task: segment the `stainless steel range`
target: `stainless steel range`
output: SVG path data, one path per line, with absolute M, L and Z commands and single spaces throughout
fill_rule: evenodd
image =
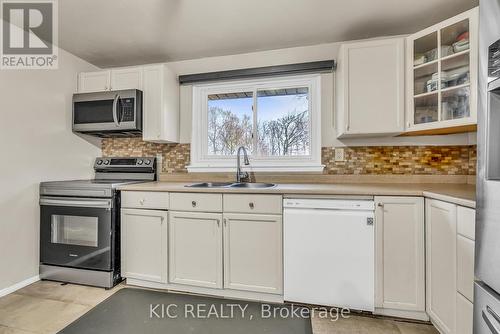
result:
M 140 158 L 97 158 L 94 163 L 95 179 L 89 180 L 42 182 L 40 188 L 40 277 L 44 279 L 110 288 L 121 281 L 120 270 L 120 193 L 117 189 L 118 185 L 156 180 L 156 160 L 152 157 Z

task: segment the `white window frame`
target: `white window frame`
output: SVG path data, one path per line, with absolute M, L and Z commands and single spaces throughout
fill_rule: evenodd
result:
M 266 89 L 281 89 L 289 87 L 309 87 L 310 143 L 310 156 L 290 156 L 266 157 L 250 156 L 250 166 L 242 166 L 246 171 L 263 172 L 322 172 L 324 167 L 321 163 L 321 74 L 312 74 L 261 79 L 257 80 L 244 80 L 195 85 L 193 87 L 192 133 L 191 138 L 191 164 L 187 166 L 188 172 L 234 172 L 236 168 L 236 156 L 208 156 L 208 96 L 212 94 L 238 92 L 253 91 L 254 107 L 256 104 L 256 91 Z

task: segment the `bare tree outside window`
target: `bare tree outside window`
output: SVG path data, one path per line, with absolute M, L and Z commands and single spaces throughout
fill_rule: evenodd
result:
M 242 92 L 244 93 L 220 94 L 209 95 L 208 104 L 208 155 L 219 155 L 226 156 L 235 155 L 239 146 L 244 146 L 252 152 L 253 120 L 253 92 Z
M 258 136 L 258 145 L 259 153 L 264 156 L 301 156 L 310 154 L 310 124 L 309 109 L 308 88 L 295 88 L 293 89 L 271 90 L 258 91 L 257 98 L 258 114 L 257 112 L 258 124 L 257 128 Z
M 257 91 L 256 108 L 253 107 L 253 92 L 248 92 L 208 95 L 208 155 L 230 156 L 236 154 L 237 147 L 244 145 L 253 155 L 268 156 L 302 156 L 310 154 L 310 127 L 309 96 L 308 87 L 265 90 Z M 255 108 L 257 123 L 254 127 L 254 112 Z M 254 135 L 254 129 L 258 132 Z

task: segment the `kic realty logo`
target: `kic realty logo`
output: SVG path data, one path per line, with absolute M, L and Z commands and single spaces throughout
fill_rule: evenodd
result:
M 57 69 L 58 63 L 58 47 L 53 43 L 57 43 L 57 5 L 56 0 L 33 0 L 29 1 L 7 0 L 0 0 L 2 21 L 0 39 L 1 37 L 1 47 L 0 54 L 1 58 L 0 69 Z

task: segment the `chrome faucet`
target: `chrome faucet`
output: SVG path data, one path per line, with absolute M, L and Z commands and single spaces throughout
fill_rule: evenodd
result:
M 240 183 L 242 179 L 246 179 L 250 178 L 248 172 L 242 172 L 241 167 L 241 158 L 240 160 L 241 151 L 243 151 L 244 157 L 244 164 L 246 165 L 250 165 L 249 161 L 247 151 L 245 147 L 244 146 L 240 146 L 237 151 L 237 165 L 236 180 L 239 184 Z

